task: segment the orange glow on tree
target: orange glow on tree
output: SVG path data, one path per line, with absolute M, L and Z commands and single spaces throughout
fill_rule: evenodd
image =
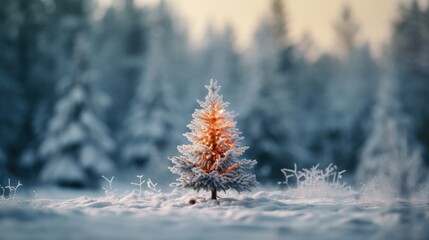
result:
M 255 175 L 245 172 L 256 164 L 256 160 L 237 159 L 248 147 L 241 147 L 239 142 L 242 138 L 234 120 L 235 114 L 226 110 L 228 103 L 222 101 L 222 97 L 219 93 L 220 87 L 213 79 L 207 87 L 209 92 L 204 101 L 198 101 L 201 107 L 193 112 L 193 119 L 188 126 L 191 131 L 183 134 L 192 144 L 179 146 L 178 149 L 182 155 L 169 158 L 175 165 L 169 169 L 173 172 L 181 177 L 175 182 L 171 186 L 190 188 L 197 190 L 203 189 L 212 193 L 212 199 L 216 199 L 218 190 L 225 191 L 229 189 L 233 189 L 239 192 L 246 190 L 248 191 L 257 184 Z
M 235 127 L 235 123 L 228 120 L 222 115 L 225 111 L 220 103 L 215 102 L 211 102 L 209 109 L 207 109 L 204 115 L 198 116 L 198 118 L 207 126 L 201 129 L 202 136 L 197 140 L 202 144 L 207 147 L 210 151 L 200 151 L 200 157 L 199 166 L 203 171 L 207 173 L 212 171 L 216 171 L 215 167 L 217 162 L 222 158 L 226 157 L 227 152 L 231 150 L 236 144 L 232 134 L 228 133 Z M 236 169 L 238 165 L 234 165 L 225 170 L 221 169 L 216 169 L 220 173 L 225 173 Z

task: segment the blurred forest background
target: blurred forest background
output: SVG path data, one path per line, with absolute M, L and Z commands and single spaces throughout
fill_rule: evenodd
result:
M 316 164 L 327 165 L 332 162 L 355 178 L 358 183 L 380 175 L 400 186 L 403 193 L 426 180 L 429 161 L 429 8 L 414 1 L 403 2 L 391 27 L 393 32 L 380 57 L 374 57 L 368 43 L 358 43 L 360 24 L 351 7 L 345 5 L 332 28 L 336 35 L 338 51 L 323 53 L 315 57 L 312 53 L 314 45 L 310 35 L 293 42 L 289 35 L 287 1 L 271 0 L 271 11 L 260 21 L 249 47 L 241 51 L 236 45 L 234 29 L 230 26 L 220 30 L 209 26 L 201 45 L 196 46 L 189 40 L 187 27 L 167 1 L 141 7 L 132 0 L 115 0 L 109 5 L 100 5 L 96 0 L 1 0 L 0 13 L 0 184 L 12 177 L 31 182 L 76 187 L 97 187 L 103 174 L 107 176 L 138 169 L 158 181 L 170 181 L 174 176 L 168 172 L 168 156 L 176 155 L 176 146 L 185 143 L 184 133 L 193 111 L 197 106 L 196 99 L 202 99 L 206 93 L 204 86 L 212 78 L 220 82 L 225 100 L 231 102 L 230 108 L 240 114 L 237 120 L 244 137 L 243 145 L 250 146 L 245 156 L 257 160 L 256 175 L 261 183 L 275 183 L 283 178 L 279 168 L 294 166 L 309 167 Z

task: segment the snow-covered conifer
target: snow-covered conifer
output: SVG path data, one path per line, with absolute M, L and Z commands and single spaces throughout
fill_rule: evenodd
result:
M 408 115 L 404 112 L 398 99 L 398 81 L 393 78 L 383 78 L 379 90 L 378 101 L 374 111 L 374 121 L 372 126 L 372 130 L 364 146 L 362 153 L 361 160 L 357 173 L 358 179 L 363 182 L 367 182 L 376 177 L 379 180 L 384 184 L 388 185 L 394 193 L 401 197 L 407 198 L 411 196 L 413 190 L 421 182 L 422 160 L 419 148 L 414 138 L 409 134 L 410 130 L 410 123 Z
M 288 112 L 291 109 L 289 92 L 285 90 L 287 85 L 287 78 L 279 72 L 280 57 L 271 25 L 270 21 L 264 21 L 258 28 L 255 34 L 255 43 L 253 48 L 248 57 L 250 70 L 248 95 L 243 96 L 243 101 L 247 101 L 242 119 L 243 124 L 243 128 L 247 134 L 246 143 L 255 147 L 249 150 L 249 154 L 256 157 L 258 160 L 256 171 L 261 180 L 265 180 L 276 176 L 281 177 L 278 169 L 285 167 L 285 159 L 289 159 L 289 148 L 285 147 L 289 145 L 288 139 L 290 127 L 290 122 L 288 118 Z
M 124 120 L 124 125 L 120 137 L 122 165 L 145 165 L 150 171 L 162 176 L 167 170 L 168 161 L 160 161 L 170 154 L 168 150 L 179 144 L 178 138 L 165 136 L 171 136 L 171 132 L 178 126 L 184 125 L 181 118 L 176 117 L 181 107 L 177 102 L 184 99 L 181 89 L 186 86 L 185 82 L 186 62 L 186 54 L 187 48 L 186 41 L 180 26 L 177 22 L 176 17 L 166 2 L 162 1 L 150 11 L 149 19 L 152 27 L 148 39 L 149 48 L 144 65 L 145 70 L 138 82 L 134 96 L 131 100 L 129 112 Z
M 174 122 L 172 117 L 174 110 L 174 103 L 171 98 L 170 91 L 164 79 L 155 77 L 148 78 L 140 83 L 138 87 L 134 98 L 132 99 L 129 114 L 125 120 L 124 129 L 122 137 L 123 141 L 122 143 L 121 156 L 123 165 L 145 165 L 154 160 L 154 165 L 160 165 L 160 162 L 156 160 L 164 152 L 172 139 L 166 138 L 173 128 Z
M 202 109 L 196 109 L 193 115 L 193 120 L 187 127 L 192 131 L 183 135 L 193 144 L 179 146 L 178 149 L 182 155 L 169 158 L 175 165 L 170 168 L 171 172 L 180 175 L 176 182 L 172 183 L 171 186 L 186 188 L 191 188 L 198 191 L 201 190 L 211 191 L 211 198 L 216 199 L 218 190 L 225 191 L 232 188 L 238 192 L 249 190 L 257 184 L 255 175 L 246 172 L 246 169 L 250 169 L 256 164 L 256 160 L 238 159 L 248 147 L 241 147 L 239 141 L 242 139 L 234 121 L 235 113 L 226 110 L 229 102 L 223 102 L 222 97 L 219 93 L 220 87 L 216 81 L 211 80 L 209 85 L 207 86 L 208 92 L 204 102 L 197 100 Z
M 75 54 L 71 71 L 71 75 L 63 81 L 60 81 L 59 94 L 59 98 L 55 104 L 54 113 L 48 124 L 45 137 L 39 149 L 39 154 L 44 162 L 40 177 L 43 182 L 53 183 L 61 185 L 81 187 L 84 186 L 90 186 L 98 181 L 101 174 L 105 174 L 112 169 L 112 163 L 109 156 L 115 146 L 108 133 L 108 129 L 104 125 L 98 118 L 98 110 L 100 109 L 99 100 L 106 97 L 99 92 L 95 91 L 91 84 L 88 68 L 88 61 L 83 43 L 79 41 L 75 50 Z
M 429 26 L 428 8 L 424 9 L 418 0 L 414 0 L 400 5 L 398 17 L 395 21 L 390 46 L 393 68 L 396 76 L 399 82 L 398 94 L 404 110 L 408 113 L 412 122 L 413 128 L 410 134 L 419 141 L 425 149 L 429 149 L 429 112 L 428 108 L 429 96 Z M 429 156 L 429 151 L 426 150 L 422 152 L 427 165 Z
M 113 135 L 120 135 L 121 127 L 123 123 L 123 117 L 128 111 L 127 107 L 132 98 L 136 87 L 144 71 L 142 64 L 148 51 L 147 47 L 149 34 L 147 23 L 147 18 L 148 12 L 147 8 L 139 6 L 135 0 L 113 0 L 103 16 L 95 27 L 95 31 L 93 43 L 94 59 L 94 68 L 97 74 L 99 88 L 112 98 L 112 103 L 106 111 L 107 118 L 106 122 L 113 131 Z

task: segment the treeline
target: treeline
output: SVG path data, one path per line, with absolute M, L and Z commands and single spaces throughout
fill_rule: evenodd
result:
M 280 169 L 297 163 L 304 167 L 318 163 L 327 164 L 332 162 L 352 173 L 356 168 L 365 173 L 370 158 L 380 152 L 364 150 L 385 142 L 383 138 L 374 138 L 374 132 L 380 132 L 376 110 L 387 108 L 378 95 L 393 84 L 382 84 L 381 79 L 391 79 L 397 90 L 392 96 L 400 105 L 391 116 L 410 120 L 400 128 L 406 129 L 409 148 L 418 148 L 424 160 L 428 161 L 429 137 L 429 9 L 420 7 L 416 1 L 403 5 L 393 27 L 394 33 L 382 59 L 374 59 L 368 44 L 357 43 L 360 26 L 350 7 L 344 7 L 334 27 L 339 52 L 322 54 L 315 59 L 309 57 L 314 46 L 309 35 L 295 43 L 289 36 L 287 11 L 280 0 L 272 0 L 272 10 L 259 24 L 250 47 L 242 52 L 235 46 L 234 29 L 228 26 L 219 31 L 209 26 L 201 46 L 193 46 L 189 40 L 186 27 L 167 2 L 162 1 L 152 6 L 141 7 L 132 0 L 115 0 L 108 7 L 98 6 L 96 1 L 78 0 L 4 0 L 0 7 L 0 180 L 11 176 L 26 177 L 67 186 L 88 187 L 96 185 L 101 174 L 109 174 L 121 169 L 140 167 L 159 179 L 170 178 L 167 156 L 175 155 L 177 145 L 185 142 L 183 135 L 196 105 L 195 98 L 202 99 L 205 85 L 212 78 L 220 82 L 225 100 L 230 101 L 232 109 L 239 113 L 238 124 L 248 146 L 247 157 L 259 160 L 255 171 L 259 181 L 282 179 Z

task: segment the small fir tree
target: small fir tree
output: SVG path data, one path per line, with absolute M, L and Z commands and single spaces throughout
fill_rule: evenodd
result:
M 250 169 L 256 164 L 256 160 L 238 159 L 248 147 L 241 147 L 239 141 L 243 139 L 234 122 L 235 112 L 225 111 L 229 103 L 222 101 L 222 96 L 218 94 L 221 87 L 212 79 L 207 87 L 208 93 L 204 102 L 197 100 L 202 109 L 196 109 L 193 115 L 193 119 L 187 127 L 192 131 L 183 135 L 193 144 L 179 146 L 178 151 L 183 155 L 169 158 L 175 165 L 169 169 L 171 172 L 181 176 L 175 182 L 170 185 L 174 187 L 191 188 L 198 191 L 202 189 L 207 191 L 211 191 L 211 199 L 217 199 L 217 190 L 224 190 L 233 189 L 239 192 L 249 190 L 257 184 L 256 178 L 254 174 L 246 173 L 245 169 Z

